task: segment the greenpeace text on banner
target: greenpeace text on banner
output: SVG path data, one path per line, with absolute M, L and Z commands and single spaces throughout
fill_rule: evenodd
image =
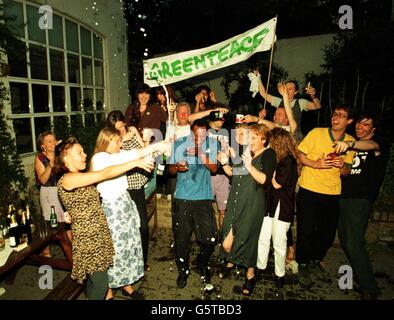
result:
M 144 60 L 144 82 L 153 87 L 162 84 L 169 84 L 184 80 L 205 73 L 232 65 L 246 60 L 252 55 L 257 52 L 270 50 L 272 45 L 276 41 L 275 30 L 277 19 L 274 18 L 240 35 L 234 37 L 230 39 L 203 49 L 198 49 L 147 60 Z

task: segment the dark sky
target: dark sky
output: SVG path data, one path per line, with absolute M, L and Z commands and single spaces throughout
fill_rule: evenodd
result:
M 337 20 L 339 16 L 338 10 L 341 5 L 348 4 L 353 8 L 354 24 L 355 28 L 363 24 L 375 23 L 384 23 L 389 21 L 391 12 L 391 0 L 312 0 L 308 1 L 292 0 L 140 0 L 136 2 L 132 0 L 126 0 L 132 7 L 129 23 L 132 31 L 142 45 L 149 44 L 150 56 L 157 54 L 173 51 L 184 51 L 208 46 L 242 33 L 278 15 L 277 34 L 279 39 L 291 37 L 319 34 L 339 31 Z M 143 34 L 138 30 L 141 26 L 150 31 L 147 37 L 138 39 Z M 135 16 L 142 13 L 148 17 L 144 20 L 136 19 Z

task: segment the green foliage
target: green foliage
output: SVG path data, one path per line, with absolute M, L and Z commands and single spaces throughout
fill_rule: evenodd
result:
M 0 169 L 0 215 L 4 215 L 7 211 L 8 205 L 12 203 L 17 208 L 20 204 L 18 200 L 27 196 L 27 192 L 28 180 L 25 176 L 22 163 L 16 147 L 16 142 L 11 133 L 4 111 L 6 101 L 8 101 L 8 91 L 3 82 L 3 80 L 6 75 L 7 66 L 0 59 Z M 15 48 L 22 45 L 12 34 L 5 24 L 0 22 L 0 55 L 8 52 Z M 0 13 L 2 12 L 2 8 L 0 8 Z
M 393 34 L 394 26 L 392 22 L 368 23 L 360 25 L 352 31 L 340 32 L 334 38 L 332 43 L 324 48 L 325 69 L 326 73 L 319 75 L 319 80 L 323 91 L 322 104 L 326 111 L 321 111 L 321 122 L 327 125 L 330 121 L 331 107 L 342 104 L 349 106 L 356 113 L 366 112 L 374 114 L 381 120 L 376 132 L 381 146 L 383 158 L 387 161 L 386 174 L 377 203 L 393 203 L 394 195 L 394 185 L 393 181 L 394 175 L 394 130 L 392 125 L 394 120 L 393 112 L 394 106 L 394 94 L 392 90 L 392 81 L 394 74 L 394 44 L 389 35 Z M 314 75 L 306 75 L 306 79 Z
M 392 199 L 390 203 L 394 204 L 394 144 L 392 144 L 391 147 L 389 156 L 386 168 L 386 172 L 384 180 L 382 185 L 380 194 L 378 198 L 378 201 L 385 203 L 389 201 L 389 199 Z M 392 211 L 392 206 L 391 209 Z

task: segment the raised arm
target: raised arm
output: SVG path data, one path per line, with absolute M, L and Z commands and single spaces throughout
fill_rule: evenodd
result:
M 311 96 L 312 102 L 307 102 L 306 108 L 309 110 L 316 110 L 321 108 L 321 103 L 319 99 L 316 95 L 316 89 L 308 84 L 307 88 L 306 89 L 306 93 Z
M 349 149 L 353 149 L 363 151 L 368 151 L 372 150 L 379 151 L 380 147 L 378 143 L 372 140 L 360 140 L 356 141 L 340 141 L 336 142 L 336 146 L 335 147 L 338 154 L 346 152 Z
M 224 114 L 228 112 L 228 109 L 224 108 L 217 108 L 215 109 L 214 109 L 202 111 L 189 115 L 188 120 L 188 121 L 191 125 L 196 120 L 209 116 L 210 113 L 215 111 L 219 111 L 223 113 Z
M 153 159 L 146 159 L 142 158 L 137 160 L 127 162 L 119 165 L 111 166 L 99 171 L 93 171 L 84 173 L 80 172 L 72 172 L 65 174 L 64 179 L 63 177 L 62 187 L 67 190 L 72 190 L 76 188 L 84 187 L 95 184 L 99 182 L 113 178 L 118 176 L 134 168 L 138 167 L 143 169 L 149 172 L 154 168 L 154 164 Z
M 35 160 L 35 170 L 38 178 L 41 184 L 45 184 L 48 181 L 51 174 L 52 170 L 54 166 L 54 160 L 50 159 L 50 163 L 45 167 L 44 165 L 39 158 L 38 155 L 36 155 Z
M 233 171 L 231 166 L 230 166 L 228 162 L 229 162 L 229 156 L 227 155 L 223 152 L 219 152 L 217 158 L 218 161 L 221 165 L 223 169 L 227 176 L 229 176 L 229 177 L 233 175 Z
M 278 86 L 278 90 L 279 92 L 282 96 L 284 104 L 284 106 L 287 118 L 289 123 L 291 135 L 295 133 L 297 128 L 297 124 L 294 118 L 293 112 L 289 101 L 287 89 L 286 85 L 283 83 L 279 83 Z
M 247 115 L 243 118 L 242 122 L 245 123 L 251 123 L 255 122 L 259 124 L 262 124 L 266 126 L 271 130 L 277 126 L 274 122 L 252 115 Z

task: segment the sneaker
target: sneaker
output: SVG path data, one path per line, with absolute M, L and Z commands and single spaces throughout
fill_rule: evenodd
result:
M 324 268 L 320 262 L 321 261 L 315 261 L 310 263 L 309 268 L 314 276 L 316 276 L 317 279 L 327 283 L 331 283 L 332 281 L 328 273 Z
M 311 287 L 312 283 L 311 274 L 310 276 L 310 271 L 307 264 L 299 264 L 298 267 L 298 278 L 300 285 L 307 288 Z
M 178 277 L 176 283 L 177 281 L 177 287 L 180 288 L 184 288 L 187 284 L 187 282 L 188 274 L 184 272 L 180 272 L 182 273 L 179 273 Z

